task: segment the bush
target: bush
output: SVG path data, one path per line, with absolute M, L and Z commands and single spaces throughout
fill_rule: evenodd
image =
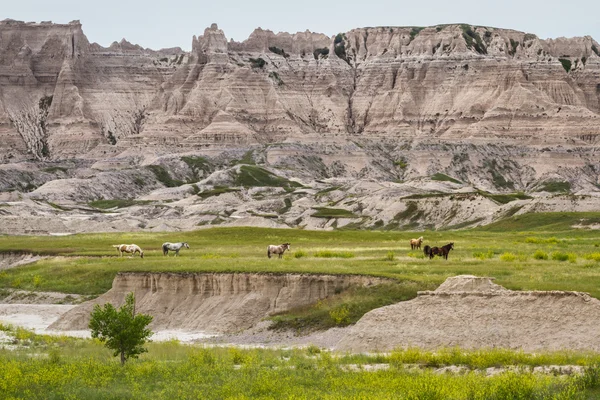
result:
M 556 251 L 551 254 L 551 256 L 552 260 L 561 261 L 565 261 L 569 260 L 569 255 L 566 253 Z
M 327 48 L 317 48 L 319 49 L 315 49 L 313 53 L 314 58 L 317 59 L 321 56 L 325 57 L 328 56 L 329 52 L 329 49 Z
M 491 250 L 490 250 L 486 252 L 475 252 L 473 253 L 473 257 L 481 260 L 489 259 L 493 258 L 494 254 L 495 253 Z
M 275 53 L 284 57 L 287 58 L 289 57 L 289 53 L 288 55 L 283 49 L 273 46 L 269 47 L 269 49 L 271 52 Z
M 335 323 L 335 325 L 345 325 L 349 323 L 350 321 L 349 317 L 350 313 L 348 308 L 347 305 L 343 304 L 341 306 L 334 309 L 329 312 L 330 317 L 332 318 Z
M 600 253 L 592 253 L 590 254 L 586 254 L 584 257 L 585 259 L 595 261 L 600 262 Z
M 340 252 L 336 252 L 328 250 L 321 250 L 314 253 L 315 258 L 316 257 L 325 258 L 352 258 L 355 256 L 354 253 L 345 251 Z
M 299 250 L 294 252 L 294 258 L 300 258 L 308 256 L 307 252 L 306 252 L 302 250 Z
M 547 260 L 548 258 L 548 254 L 545 252 L 541 250 L 537 250 L 534 254 L 533 257 L 534 259 L 539 260 Z
M 572 62 L 569 59 L 559 58 L 559 60 L 567 73 L 571 70 L 572 66 Z
M 386 255 L 386 260 L 390 261 L 394 261 L 395 257 L 395 255 L 393 251 L 388 251 Z
M 500 260 L 507 262 L 511 262 L 515 261 L 516 257 L 513 253 L 507 252 L 505 252 L 500 256 Z
M 253 68 L 262 68 L 266 65 L 266 61 L 260 57 L 256 59 L 252 58 L 249 59 L 249 60 L 252 65 L 250 66 Z

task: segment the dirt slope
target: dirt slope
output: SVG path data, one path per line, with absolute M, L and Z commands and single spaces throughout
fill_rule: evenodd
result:
M 485 278 L 464 275 L 450 278 L 434 292 L 420 292 L 416 299 L 380 308 L 367 313 L 341 340 L 335 348 L 346 351 L 388 351 L 395 348 L 413 346 L 430 349 L 457 346 L 464 348 L 489 348 L 496 347 L 518 349 L 528 351 L 568 349 L 600 351 L 600 340 L 597 334 L 600 329 L 600 301 L 584 293 L 553 291 L 544 292 L 538 291 L 521 292 L 507 290 Z

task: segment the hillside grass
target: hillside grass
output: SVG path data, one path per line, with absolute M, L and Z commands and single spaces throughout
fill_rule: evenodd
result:
M 18 288 L 28 290 L 55 291 L 87 295 L 97 295 L 108 291 L 117 272 L 140 271 L 169 272 L 224 272 L 360 274 L 388 277 L 400 282 L 415 282 L 415 290 L 428 289 L 440 284 L 449 276 L 464 274 L 496 277 L 496 282 L 511 289 L 530 290 L 574 290 L 587 292 L 600 299 L 600 288 L 596 283 L 600 278 L 600 239 L 595 231 L 570 229 L 573 224 L 600 222 L 600 213 L 524 214 L 475 230 L 410 232 L 388 231 L 306 231 L 298 229 L 234 228 L 215 228 L 179 233 L 142 233 L 94 234 L 63 236 L 0 236 L 0 252 L 27 252 L 50 256 L 35 263 L 0 271 L 0 288 Z M 424 235 L 424 245 L 442 245 L 454 241 L 455 247 L 447 261 L 437 257 L 431 260 L 420 257 L 422 253 L 410 251 L 409 239 Z M 145 259 L 120 257 L 112 244 L 136 243 L 145 250 Z M 187 241 L 191 247 L 182 251 L 177 258 L 163 256 L 160 246 L 165 241 Z M 266 245 L 290 242 L 293 249 L 280 260 L 266 258 Z M 533 258 L 537 250 L 550 254 L 557 251 L 572 255 L 574 262 Z M 512 253 L 519 257 L 511 263 L 499 258 L 503 253 Z M 472 254 L 494 253 L 492 258 L 482 260 Z M 349 256 L 345 257 L 320 257 L 329 253 Z M 304 257 L 294 257 L 295 251 L 303 251 Z M 394 252 L 392 261 L 385 255 Z
M 433 352 L 411 348 L 397 350 L 387 354 L 336 354 L 312 346 L 302 349 L 271 349 L 207 348 L 180 344 L 176 341 L 147 344 L 148 352 L 122 366 L 98 340 L 43 336 L 24 330 L 0 325 L 0 329 L 10 337 L 15 350 L 0 349 L 0 388 L 3 398 L 56 398 L 183 399 L 310 398 L 329 399 L 352 398 L 439 399 L 585 399 L 598 392 L 600 371 L 598 367 L 600 356 L 593 354 L 562 352 L 531 354 L 516 351 L 495 349 L 471 351 L 454 348 Z M 537 365 L 581 365 L 588 369 L 583 375 L 558 376 L 533 373 L 531 368 Z M 460 373 L 435 374 L 434 369 L 443 366 L 462 366 L 465 370 Z M 489 376 L 481 372 L 488 367 L 507 368 L 504 372 Z M 385 369 L 370 371 L 369 366 L 384 365 Z

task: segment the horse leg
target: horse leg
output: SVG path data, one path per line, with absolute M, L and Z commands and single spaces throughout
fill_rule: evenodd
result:
M 271 254 L 269 250 L 267 253 L 269 260 L 271 258 Z

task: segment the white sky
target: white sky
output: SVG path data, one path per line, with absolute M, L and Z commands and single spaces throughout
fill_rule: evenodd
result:
M 497 0 L 493 1 L 439 0 L 303 0 L 291 2 L 268 0 L 175 0 L 169 1 L 139 0 L 26 0 L 0 0 L 0 20 L 7 18 L 36 22 L 50 20 L 56 23 L 66 23 L 75 19 L 80 20 L 88 40 L 106 46 L 125 37 L 130 42 L 155 49 L 178 46 L 190 50 L 192 35 L 201 35 L 206 27 L 215 21 L 228 37 L 241 42 L 257 27 L 274 31 L 296 32 L 308 30 L 332 35 L 355 28 L 371 26 L 426 26 L 451 23 L 462 23 L 514 29 L 535 34 L 542 38 L 570 37 L 590 35 L 600 42 L 600 0 Z

